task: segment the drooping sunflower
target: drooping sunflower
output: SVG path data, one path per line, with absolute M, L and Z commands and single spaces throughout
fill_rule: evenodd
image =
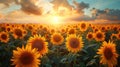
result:
M 92 40 L 94 38 L 94 34 L 91 32 L 89 32 L 86 37 L 88 40 Z
M 69 51 L 75 53 L 81 50 L 83 46 L 83 44 L 82 37 L 79 37 L 74 34 L 70 35 L 66 38 L 66 47 L 68 50 Z
M 34 35 L 34 36 L 29 38 L 28 43 L 28 44 L 32 46 L 32 48 L 37 48 L 39 52 L 41 55 L 46 55 L 44 54 L 48 53 L 48 42 L 45 41 L 45 38 L 40 36 L 41 35 Z
M 40 64 L 40 59 L 39 58 L 41 57 L 39 53 L 36 49 L 32 49 L 31 46 L 27 45 L 25 46 L 27 47 L 22 46 L 22 48 L 17 47 L 17 50 L 13 50 L 13 56 L 11 60 L 13 63 L 11 64 L 16 66 L 14 67 L 38 67 Z
M 85 31 L 88 29 L 88 24 L 86 23 L 80 23 L 80 31 L 84 32 Z
M 24 38 L 25 34 L 24 33 L 24 29 L 20 27 L 16 27 L 14 28 L 13 28 L 12 32 L 15 39 L 19 38 L 20 39 Z
M 115 67 L 113 66 L 117 65 L 117 60 L 118 54 L 116 52 L 116 45 L 112 42 L 109 41 L 108 43 L 105 41 L 104 41 L 101 47 L 100 46 L 100 50 L 99 48 L 97 54 L 99 54 L 101 59 L 100 62 L 100 63 L 105 64 L 109 65 L 107 66 L 110 67 Z
M 104 41 L 105 37 L 105 36 L 104 32 L 98 31 L 94 33 L 94 37 L 96 41 Z
M 51 35 L 51 43 L 53 43 L 55 45 L 61 45 L 63 43 L 64 39 L 64 37 L 59 33 L 53 33 L 55 34 Z
M 0 38 L 1 42 L 7 43 L 9 40 L 9 34 L 3 31 L 4 32 L 0 32 Z

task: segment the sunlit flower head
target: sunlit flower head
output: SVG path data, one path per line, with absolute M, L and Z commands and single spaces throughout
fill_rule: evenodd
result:
M 7 26 L 6 28 L 6 32 L 11 32 L 11 28 L 13 28 L 11 26 Z
M 105 40 L 105 36 L 104 32 L 98 31 L 95 33 L 94 32 L 94 37 L 96 41 L 104 41 Z
M 117 39 L 119 39 L 120 41 L 120 31 L 117 35 L 116 33 Z
M 80 23 L 80 31 L 84 32 L 85 31 L 88 29 L 88 24 L 86 23 Z
M 61 45 L 63 43 L 64 39 L 64 37 L 59 33 L 55 33 L 51 35 L 51 43 L 53 43 L 55 45 Z
M 39 52 L 41 55 L 46 55 L 44 54 L 48 53 L 48 42 L 45 41 L 45 38 L 40 36 L 41 35 L 34 35 L 34 36 L 29 38 L 28 43 L 28 44 L 32 46 L 32 48 L 37 48 Z
M 76 53 L 82 49 L 83 48 L 83 44 L 82 37 L 79 37 L 73 34 L 71 35 L 69 35 L 66 39 L 66 47 L 68 50 L 69 51 L 75 53 Z
M 20 27 L 17 27 L 13 28 L 12 32 L 15 39 L 19 39 L 17 38 L 22 39 L 23 39 L 25 35 L 24 33 L 24 29 Z
M 88 40 L 92 40 L 94 38 L 94 34 L 91 32 L 89 32 L 86 37 Z
M 14 67 L 38 67 L 40 64 L 40 58 L 39 60 L 40 56 L 39 51 L 38 53 L 36 49 L 32 49 L 30 45 L 29 47 L 28 44 L 26 47 L 22 46 L 22 48 L 17 47 L 17 50 L 13 50 L 13 56 L 11 60 L 13 63 L 11 64 L 16 66 Z
M 76 29 L 74 28 L 69 28 L 68 30 L 68 34 L 76 34 Z
M 104 41 L 101 47 L 100 46 L 100 50 L 99 48 L 97 54 L 99 54 L 101 59 L 100 62 L 100 63 L 105 64 L 109 65 L 107 66 L 109 67 L 113 67 L 117 65 L 117 60 L 118 54 L 116 52 L 116 45 L 112 42 L 109 41 L 108 43 L 105 41 Z
M 7 43 L 9 40 L 9 34 L 5 32 L 0 32 L 0 38 L 1 42 Z
M 116 40 L 117 38 L 117 34 L 115 34 L 113 33 L 110 37 L 111 40 Z

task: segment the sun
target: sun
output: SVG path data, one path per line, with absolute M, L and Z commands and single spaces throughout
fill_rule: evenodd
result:
M 54 17 L 53 18 L 54 23 L 55 22 L 59 22 L 59 18 L 56 16 Z
M 53 16 L 52 19 L 52 24 L 56 24 L 54 25 L 59 24 L 61 23 L 61 18 L 58 16 Z
M 60 20 L 58 16 L 53 16 L 53 20 L 52 18 L 53 24 L 59 24 Z

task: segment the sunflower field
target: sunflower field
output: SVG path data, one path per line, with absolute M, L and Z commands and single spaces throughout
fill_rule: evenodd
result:
M 66 24 L 62 25 L 62 24 L 57 26 L 53 25 L 41 24 L 27 24 L 1 23 L 0 26 L 0 67 L 120 67 L 120 24 L 99 24 L 85 23 L 81 22 L 83 23 L 73 24 Z

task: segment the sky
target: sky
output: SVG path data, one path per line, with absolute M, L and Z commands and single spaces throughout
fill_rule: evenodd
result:
M 17 23 L 21 22 L 25 23 L 24 22 L 30 23 L 28 22 L 33 22 L 46 23 L 59 22 L 63 23 L 70 22 L 74 23 L 75 22 L 90 22 L 99 23 L 103 22 L 104 23 L 108 22 L 115 23 L 120 23 L 120 0 L 0 0 L 0 21 L 3 22 L 13 22 Z M 46 20 L 50 20 L 51 21 L 46 21 Z

